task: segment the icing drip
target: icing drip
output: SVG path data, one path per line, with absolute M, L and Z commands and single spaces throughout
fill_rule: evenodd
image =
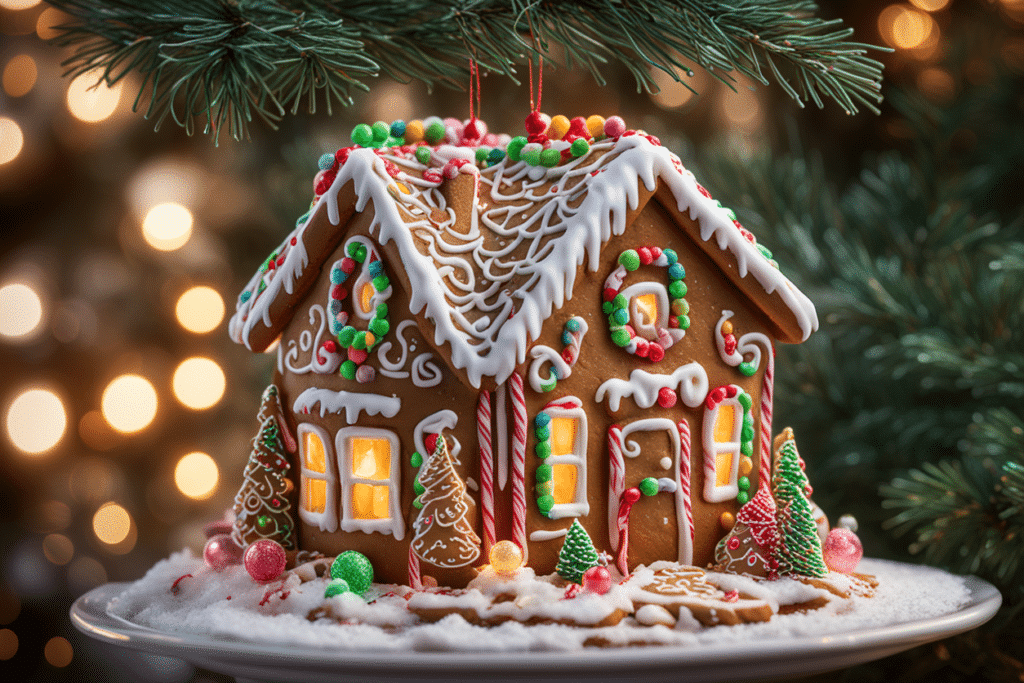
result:
M 294 402 L 293 412 L 309 414 L 316 404 L 320 404 L 320 416 L 324 417 L 327 413 L 340 413 L 344 410 L 347 424 L 355 424 L 358 420 L 360 411 L 364 411 L 369 415 L 382 415 L 389 418 L 395 417 L 401 409 L 401 399 L 396 396 L 385 396 L 377 394 L 340 391 L 311 387 L 301 393 Z
M 613 412 L 618 411 L 623 398 L 631 396 L 640 408 L 651 408 L 658 400 L 660 390 L 664 388 L 677 391 L 684 404 L 690 407 L 699 407 L 704 400 L 709 390 L 709 381 L 705 370 L 698 362 L 692 362 L 686 365 L 678 367 L 672 374 L 653 374 L 640 369 L 633 369 L 628 380 L 613 378 L 602 383 L 596 391 L 595 400 L 599 403 L 607 398 L 609 407 Z

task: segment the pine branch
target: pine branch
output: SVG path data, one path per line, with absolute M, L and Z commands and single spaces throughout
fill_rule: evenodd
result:
M 633 74 L 639 90 L 656 91 L 651 69 L 662 69 L 681 82 L 692 74 L 691 63 L 733 87 L 739 74 L 765 84 L 775 81 L 797 102 L 833 100 L 851 114 L 862 106 L 877 112 L 882 64 L 865 56 L 875 46 L 847 41 L 853 30 L 816 16 L 816 3 L 767 0 L 644 2 L 604 0 L 564 3 L 535 0 L 389 0 L 319 3 L 302 0 L 101 0 L 55 0 L 51 3 L 75 19 L 61 28 L 56 44 L 74 49 L 66 64 L 68 74 L 76 75 L 99 69 L 109 85 L 134 72 L 143 77 L 136 108 L 148 94 L 147 116 L 160 124 L 168 117 L 192 134 L 201 119 L 204 132 L 218 136 L 225 127 L 236 140 L 247 135 L 248 126 L 256 117 L 273 126 L 288 113 L 314 112 L 321 98 L 330 113 L 334 105 L 352 104 L 352 94 L 380 75 L 456 88 L 467 82 L 470 56 L 486 70 L 516 79 L 525 61 L 539 54 L 552 63 L 556 46 L 567 67 L 583 66 L 603 85 L 602 67 L 619 61 Z

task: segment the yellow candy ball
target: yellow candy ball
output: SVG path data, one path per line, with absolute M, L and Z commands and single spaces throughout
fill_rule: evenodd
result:
M 752 459 L 748 457 L 742 457 L 739 464 L 739 476 L 749 476 L 752 470 L 753 465 L 752 463 Z
M 604 132 L 605 118 L 599 115 L 592 115 L 586 119 L 586 126 L 591 136 L 596 139 L 604 136 Z
M 732 334 L 734 330 L 733 326 L 731 322 L 727 320 L 727 321 L 723 322 L 721 326 L 721 331 L 723 335 Z
M 730 512 L 723 512 L 720 517 L 719 522 L 724 531 L 728 531 L 732 529 L 735 524 L 735 516 Z
M 406 144 L 415 144 L 425 139 L 425 132 L 423 124 L 421 120 L 414 120 L 407 123 L 406 125 L 404 137 Z
M 569 129 L 570 125 L 569 119 L 563 115 L 557 115 L 551 118 L 551 122 L 547 130 L 547 136 L 552 139 L 558 140 L 562 139 Z
M 497 573 L 504 574 L 509 574 L 514 572 L 523 564 L 523 550 L 515 543 L 508 540 L 503 540 L 494 544 L 490 550 L 489 555 L 489 561 L 492 567 Z

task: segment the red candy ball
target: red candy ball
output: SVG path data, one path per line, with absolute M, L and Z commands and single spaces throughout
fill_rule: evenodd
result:
M 595 566 L 585 571 L 582 578 L 583 588 L 591 592 L 602 595 L 606 593 L 610 590 L 612 583 L 611 575 L 605 567 L 599 566 Z
M 863 547 L 857 535 L 848 529 L 842 528 L 835 528 L 830 531 L 823 546 L 824 560 L 829 569 L 841 573 L 852 573 L 863 556 Z
M 250 545 L 244 555 L 244 565 L 246 570 L 255 581 L 262 583 L 271 581 L 279 576 L 284 571 L 287 559 L 285 551 L 281 545 L 275 541 L 268 539 L 262 539 Z
M 204 547 L 203 556 L 206 565 L 212 569 L 219 571 L 229 566 L 241 564 L 243 551 L 241 547 L 236 544 L 230 534 L 222 533 L 211 536 Z
M 677 395 L 671 388 L 663 387 L 659 389 L 657 401 L 658 405 L 663 408 L 671 408 L 677 403 Z
M 544 120 L 541 112 L 533 111 L 525 118 L 525 126 L 526 130 L 529 135 L 539 135 L 544 133 L 547 129 L 548 125 Z

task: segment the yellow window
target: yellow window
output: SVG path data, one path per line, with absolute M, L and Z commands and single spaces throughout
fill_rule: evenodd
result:
M 320 513 L 324 513 L 326 506 L 326 480 L 315 479 L 303 476 L 302 480 L 303 494 L 302 498 L 303 502 L 303 508 L 309 512 Z
M 720 443 L 732 442 L 735 422 L 735 406 L 726 404 L 720 404 L 717 411 L 717 416 L 715 425 L 714 436 L 715 442 Z
M 577 481 L 577 466 L 570 464 L 552 464 L 553 496 L 555 504 L 565 504 L 575 502 Z
M 326 472 L 326 461 L 324 444 L 316 433 L 312 431 L 306 431 L 304 437 L 306 469 L 323 474 Z
M 353 438 L 351 442 L 352 464 L 352 472 L 354 476 L 363 479 L 386 480 L 390 477 L 391 452 L 389 440 L 381 438 Z
M 551 424 L 551 454 L 555 456 L 573 454 L 578 420 L 573 418 L 563 417 L 557 417 L 552 419 Z
M 355 483 L 352 487 L 352 506 L 353 514 L 356 519 L 386 519 L 390 517 L 389 510 L 389 491 L 387 486 L 375 486 L 367 484 Z
M 359 293 L 359 301 L 363 313 L 369 313 L 372 309 L 371 305 L 372 299 L 375 293 L 375 289 L 370 281 L 363 283 Z
M 734 455 L 730 452 L 726 452 L 716 454 L 716 486 L 725 486 L 731 483 L 732 464 Z
M 657 297 L 655 293 L 649 293 L 635 297 L 636 307 L 641 317 L 641 322 L 646 325 L 655 325 L 658 319 L 658 308 Z

